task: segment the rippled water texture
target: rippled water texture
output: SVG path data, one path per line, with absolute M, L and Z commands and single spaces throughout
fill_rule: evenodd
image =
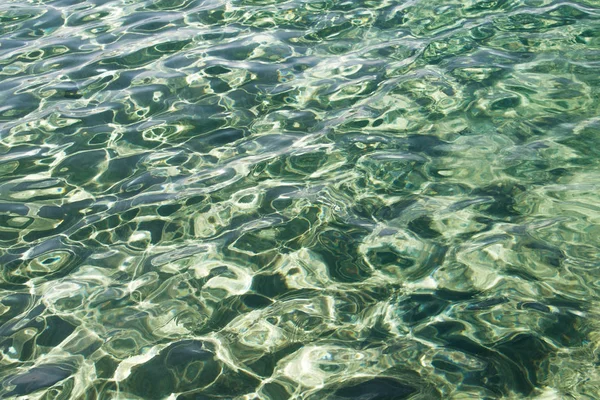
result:
M 322 0 L 60 0 L 0 1 L 0 397 L 28 399 L 301 399 L 305 400 L 488 399 L 600 399 L 600 3 L 539 0 Z

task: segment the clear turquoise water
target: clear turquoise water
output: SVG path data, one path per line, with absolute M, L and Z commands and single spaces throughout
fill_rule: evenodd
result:
M 483 399 L 600 399 L 600 1 L 446 1 L 107 0 L 1 1 L 0 7 L 0 397 L 28 399 L 304 399 L 308 400 Z

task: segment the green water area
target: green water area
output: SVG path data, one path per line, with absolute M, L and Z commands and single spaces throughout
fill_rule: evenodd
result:
M 41 400 L 273 400 L 600 399 L 600 0 L 0 0 L 0 399 Z

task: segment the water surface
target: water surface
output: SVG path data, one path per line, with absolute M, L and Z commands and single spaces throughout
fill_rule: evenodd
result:
M 600 397 L 599 347 L 600 343 L 600 5 L 599 1 L 499 0 L 326 1 L 222 0 L 3 0 L 0 13 L 0 397 L 28 399 L 304 399 L 308 400 L 485 399 L 596 399 Z

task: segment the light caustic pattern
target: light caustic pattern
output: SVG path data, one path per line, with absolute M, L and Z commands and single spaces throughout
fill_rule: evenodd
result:
M 0 10 L 0 397 L 30 399 L 372 399 L 596 399 L 600 397 L 599 353 L 600 219 L 600 5 L 597 1 L 503 0 L 320 1 L 232 0 L 103 0 L 1 1 Z

